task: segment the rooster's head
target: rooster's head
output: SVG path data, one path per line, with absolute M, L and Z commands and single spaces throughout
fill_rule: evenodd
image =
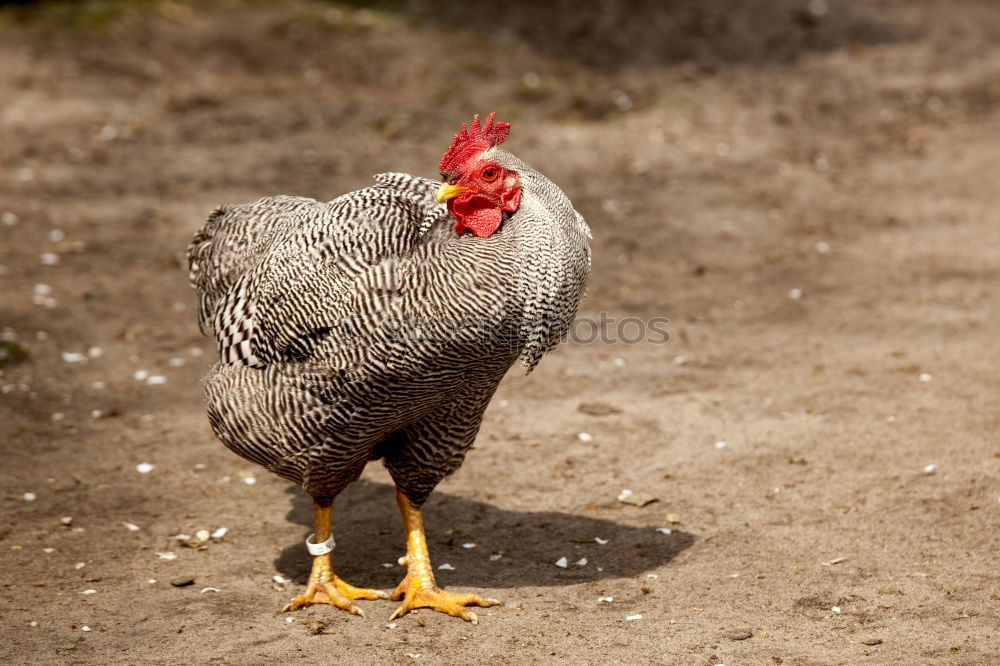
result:
M 510 124 L 495 121 L 495 113 L 491 113 L 484 124 L 480 126 L 479 115 L 475 116 L 469 128 L 464 124 L 443 156 L 439 168 L 443 182 L 436 195 L 438 202 L 447 202 L 448 209 L 456 221 L 455 229 L 460 235 L 470 231 L 477 237 L 486 238 L 494 234 L 502 222 L 504 212 L 514 213 L 520 205 L 521 187 L 518 173 L 505 168 L 489 157 L 488 151 L 506 140 L 510 131 Z

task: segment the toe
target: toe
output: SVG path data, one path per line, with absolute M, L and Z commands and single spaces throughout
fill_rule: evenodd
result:
M 448 595 L 448 599 L 454 603 L 464 606 L 468 606 L 472 605 L 482 607 L 489 607 L 501 604 L 498 600 L 490 598 L 484 598 L 475 594 L 458 594 L 454 595 Z
M 390 597 L 384 591 L 373 589 L 356 587 L 347 583 L 341 579 L 337 578 L 334 583 L 338 591 L 344 596 L 349 599 L 355 600 L 360 599 L 370 600 L 387 599 Z

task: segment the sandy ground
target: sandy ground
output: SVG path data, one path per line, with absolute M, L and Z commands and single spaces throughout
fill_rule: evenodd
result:
M 111 2 L 0 10 L 0 386 L 0 660 L 4 663 L 357 663 L 1000 664 L 1000 284 L 1000 6 L 983 1 L 765 2 L 557 3 L 540 14 L 525 3 L 384 2 L 365 10 L 334 3 L 146 2 L 128 8 Z M 329 199 L 388 169 L 431 175 L 459 122 L 492 109 L 514 123 L 509 148 L 562 186 L 594 228 L 594 274 L 582 316 L 669 317 L 669 344 L 565 344 L 528 377 L 513 374 L 501 387 L 466 466 L 435 493 L 426 511 L 432 552 L 442 585 L 502 598 L 504 606 L 482 611 L 478 627 L 424 610 L 387 625 L 392 602 L 364 602 L 366 620 L 323 607 L 281 614 L 307 572 L 308 497 L 227 451 L 210 434 L 198 385 L 214 351 L 198 331 L 183 265 L 183 249 L 212 206 L 282 192 Z M 401 578 L 402 531 L 385 470 L 374 464 L 335 506 L 336 566 L 353 583 L 390 588 Z M 223 527 L 226 535 L 191 549 L 172 537 Z M 658 500 L 639 508 L 615 499 L 625 487 Z M 610 406 L 602 416 L 580 410 L 586 402 Z

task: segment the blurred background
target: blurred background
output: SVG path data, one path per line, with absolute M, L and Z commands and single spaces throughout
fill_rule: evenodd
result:
M 643 664 L 666 660 L 742 663 L 920 662 L 989 663 L 996 655 L 1000 421 L 1000 218 L 1000 6 L 992 0 L 716 0 L 508 2 L 256 0 L 82 0 L 75 2 L 0 2 L 0 540 L 7 664 L 43 654 L 86 662 L 118 657 L 180 660 L 197 643 L 205 659 L 318 658 L 302 629 L 275 613 L 293 588 L 271 583 L 272 570 L 292 578 L 308 570 L 300 545 L 308 515 L 288 485 L 224 451 L 208 431 L 199 383 L 215 352 L 199 333 L 183 260 L 186 244 L 213 207 L 282 192 L 328 200 L 390 170 L 435 177 L 437 162 L 460 123 L 492 110 L 513 126 L 508 148 L 563 188 L 593 229 L 594 270 L 583 316 L 668 317 L 669 345 L 565 344 L 532 375 L 505 381 L 467 465 L 431 503 L 442 529 L 431 551 L 463 573 L 451 582 L 507 600 L 472 633 L 461 622 L 422 614 L 387 634 L 384 625 L 304 611 L 364 640 L 341 647 L 344 659 L 473 661 L 547 652 L 557 661 L 618 654 Z M 374 467 L 345 505 L 356 537 L 337 535 L 352 582 L 393 586 L 400 570 L 371 571 L 372 551 L 391 562 L 402 542 L 384 473 Z M 224 524 L 231 536 L 189 552 L 170 535 Z M 560 555 L 586 556 L 592 564 L 565 572 L 550 566 Z M 641 507 L 615 501 L 624 487 L 659 500 Z M 595 530 L 617 535 L 606 551 L 591 545 Z M 199 583 L 182 591 L 167 582 L 190 572 Z M 518 525 L 563 524 L 559 535 Z M 459 548 L 465 537 L 485 544 L 477 551 Z

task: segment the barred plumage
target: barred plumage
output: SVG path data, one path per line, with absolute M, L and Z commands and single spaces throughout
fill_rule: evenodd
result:
M 188 249 L 191 282 L 199 293 L 201 329 L 217 338 L 219 360 L 205 381 L 209 415 L 214 432 L 232 451 L 304 486 L 315 497 L 333 497 L 358 477 L 367 461 L 382 457 L 400 490 L 418 507 L 442 478 L 458 468 L 476 436 L 484 411 L 503 375 L 519 358 L 529 372 L 569 329 L 590 269 L 587 224 L 556 186 L 506 151 L 494 146 L 483 155 L 519 175 L 524 194 L 517 212 L 507 215 L 499 231 L 489 238 L 455 234 L 447 207 L 434 201 L 437 182 L 400 173 L 375 176 L 376 184 L 326 203 L 290 196 L 268 197 L 247 205 L 222 207 L 213 212 Z

